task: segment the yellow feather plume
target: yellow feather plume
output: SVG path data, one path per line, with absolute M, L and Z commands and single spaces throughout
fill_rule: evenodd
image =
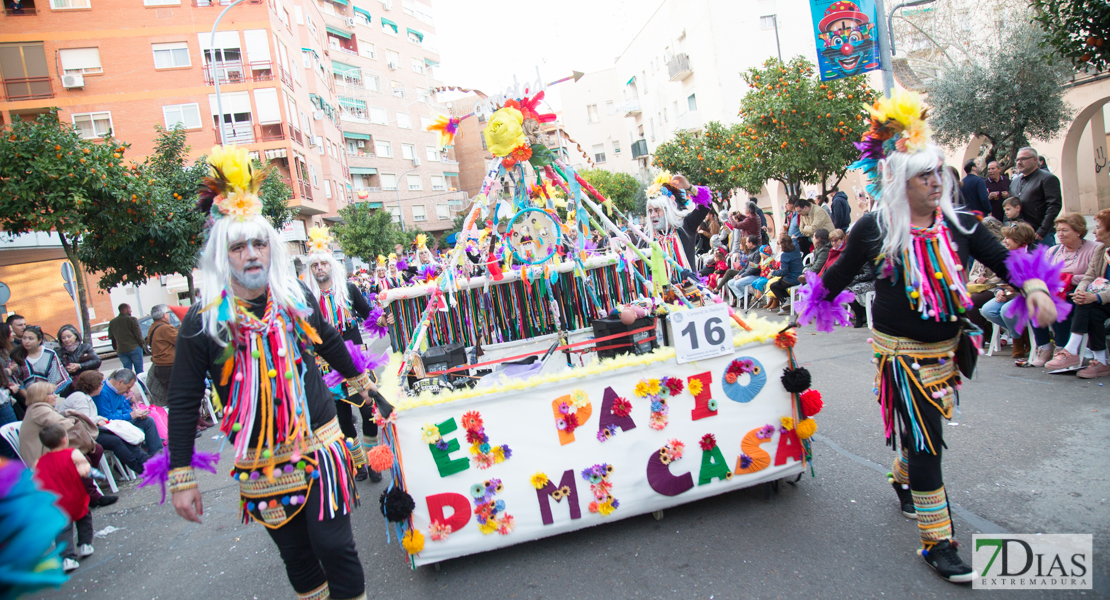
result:
M 241 192 L 254 192 L 252 184 L 254 178 L 252 172 L 248 150 L 232 145 L 213 147 L 207 159 L 208 164 L 218 171 L 226 182 Z
M 317 225 L 310 228 L 307 233 L 308 239 L 307 247 L 310 253 L 325 252 L 330 251 L 330 245 L 333 239 L 328 229 L 319 225 Z

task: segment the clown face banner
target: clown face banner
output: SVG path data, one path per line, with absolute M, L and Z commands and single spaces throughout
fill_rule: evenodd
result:
M 819 62 L 820 79 L 824 81 L 853 76 L 880 68 L 880 62 L 874 0 L 810 0 Z

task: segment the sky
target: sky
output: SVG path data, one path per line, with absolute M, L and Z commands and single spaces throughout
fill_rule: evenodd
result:
M 432 0 L 441 61 L 435 76 L 445 84 L 480 90 L 490 95 L 512 85 L 515 74 L 520 82 L 535 81 L 537 66 L 546 83 L 571 75 L 572 71 L 591 72 L 609 68 L 660 5 L 662 0 L 565 0 L 561 2 L 541 2 L 534 0 Z M 554 110 L 560 109 L 557 87 L 546 93 Z

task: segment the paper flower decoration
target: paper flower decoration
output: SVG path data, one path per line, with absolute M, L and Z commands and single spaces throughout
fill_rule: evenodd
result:
M 475 505 L 474 512 L 479 524 L 479 531 L 484 535 L 489 535 L 495 532 L 505 536 L 515 528 L 515 519 L 504 511 L 506 507 L 504 500 L 495 500 L 495 495 L 503 491 L 504 487 L 500 479 L 495 478 L 473 486 L 471 491 Z
M 207 158 L 210 169 L 209 176 L 204 179 L 198 194 L 197 209 L 215 218 L 232 217 L 242 221 L 251 219 L 261 214 L 262 204 L 257 193 L 269 172 L 269 167 L 255 173 L 247 150 L 233 145 L 213 147 Z
M 616 416 L 622 418 L 628 417 L 631 411 L 632 406 L 629 401 L 622 397 L 619 397 L 614 400 L 612 408 L 612 413 Z
M 488 150 L 496 157 L 507 157 L 519 146 L 527 144 L 527 140 L 522 128 L 523 116 L 519 110 L 510 107 L 498 110 L 491 116 L 483 133 Z
M 310 254 L 317 253 L 325 253 L 330 252 L 330 245 L 333 240 L 331 233 L 328 229 L 319 225 L 309 228 L 307 234 L 308 240 L 307 247 Z
M 698 379 L 691 379 L 688 384 L 688 388 L 691 394 L 696 397 L 702 392 L 703 386 L 702 382 Z
M 785 416 L 781 418 L 781 425 L 783 429 L 788 431 L 794 429 L 794 420 L 790 417 Z
M 576 389 L 571 392 L 571 404 L 576 408 L 583 408 L 590 402 L 586 393 L 580 389 Z
M 446 541 L 452 532 L 452 526 L 448 524 L 444 524 L 438 521 L 433 521 L 429 527 L 429 538 L 434 541 Z
M 422 428 L 422 439 L 425 443 L 434 444 L 438 442 L 441 438 L 440 432 L 437 426 L 429 423 L 424 425 Z
M 700 446 L 703 451 L 709 451 L 717 446 L 717 442 L 714 435 L 710 433 L 706 433 L 701 439 L 699 443 Z
M 531 476 L 530 481 L 531 485 L 536 489 L 541 489 L 548 484 L 549 480 L 546 474 L 542 472 L 537 472 Z

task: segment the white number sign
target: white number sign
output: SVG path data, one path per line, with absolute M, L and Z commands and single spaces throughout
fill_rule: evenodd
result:
M 714 304 L 674 313 L 669 318 L 671 333 L 670 337 L 676 349 L 676 361 L 681 364 L 734 353 L 733 337 L 727 305 Z

